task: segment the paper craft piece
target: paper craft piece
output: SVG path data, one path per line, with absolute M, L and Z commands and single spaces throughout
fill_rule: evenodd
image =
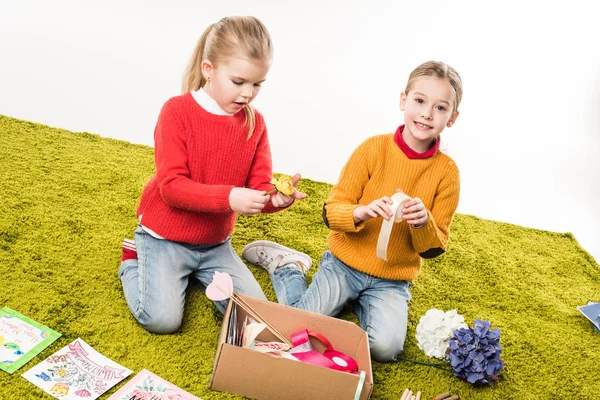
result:
M 7 307 L 3 307 L 0 311 L 0 368 L 10 374 L 17 370 L 29 361 L 43 350 L 61 336 L 61 334 Z
M 230 298 L 233 294 L 233 284 L 231 276 L 227 273 L 222 273 L 218 271 L 214 273 L 213 281 L 207 286 L 206 290 L 206 294 L 208 298 L 214 301 L 221 301 Z
M 577 307 L 580 312 L 590 320 L 598 332 L 600 334 L 600 303 L 595 303 L 591 302 L 586 305 Z
M 149 371 L 145 369 L 144 369 L 106 400 L 199 400 L 201 399 L 189 393 Z
M 292 346 L 291 342 L 278 331 L 255 311 L 250 305 L 233 291 L 233 285 L 231 277 L 228 273 L 215 272 L 212 282 L 206 287 L 206 294 L 208 298 L 214 301 L 221 301 L 229 298 L 238 306 L 244 310 L 249 315 L 259 322 L 266 324 L 268 330 L 271 332 L 280 340 L 291 346 Z
M 402 222 L 403 221 L 401 212 L 404 202 L 410 199 L 410 197 L 402 193 L 398 192 L 391 196 L 393 203 L 390 207 L 394 216 L 388 220 L 384 219 L 380 231 L 376 251 L 376 256 L 379 258 L 387 261 L 387 249 L 390 236 L 394 223 Z
M 265 323 L 250 322 L 244 326 L 243 330 L 243 334 L 242 347 L 249 348 L 256 338 L 267 326 Z
M 356 389 L 354 400 L 359 400 L 362 392 L 362 388 L 363 388 L 366 376 L 366 372 L 361 370 L 359 374 L 359 382 L 357 386 L 357 391 Z M 419 400 L 420 400 L 420 396 L 419 395 Z
M 132 371 L 112 361 L 96 351 L 80 338 L 55 353 L 22 375 L 26 379 L 57 399 L 83 399 L 94 400 L 113 386 L 132 373 Z

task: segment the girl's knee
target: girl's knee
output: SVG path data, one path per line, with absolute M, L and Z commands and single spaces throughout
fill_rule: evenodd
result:
M 378 362 L 391 362 L 395 361 L 397 357 L 403 350 L 403 346 L 394 345 L 390 346 L 378 343 L 372 345 L 370 349 L 372 359 Z
M 172 314 L 168 315 L 160 315 L 151 317 L 147 316 L 143 318 L 138 319 L 138 321 L 142 326 L 143 328 L 152 333 L 161 334 L 170 334 L 176 332 L 180 327 L 182 323 L 182 315 Z
M 396 332 L 396 335 L 380 336 L 376 336 L 370 337 L 370 351 L 372 359 L 378 362 L 390 362 L 395 361 L 398 355 L 403 351 L 404 337 L 400 337 Z

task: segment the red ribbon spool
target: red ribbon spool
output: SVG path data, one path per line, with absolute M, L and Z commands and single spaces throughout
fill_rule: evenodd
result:
M 356 374 L 358 370 L 358 364 L 354 359 L 343 353 L 334 349 L 330 342 L 322 335 L 316 332 L 312 332 L 305 329 L 291 335 L 292 342 L 294 347 L 290 352 L 294 357 L 303 362 L 345 372 Z M 309 335 L 321 341 L 326 346 L 326 350 L 321 354 L 311 346 Z

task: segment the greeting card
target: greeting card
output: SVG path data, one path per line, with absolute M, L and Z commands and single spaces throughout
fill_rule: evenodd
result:
M 121 380 L 130 375 L 132 371 L 116 363 L 99 353 L 82 340 L 78 338 L 37 365 L 21 375 L 26 379 L 57 399 L 81 399 L 94 400 Z
M 199 398 L 189 393 L 145 369 L 144 369 L 121 388 L 106 400 L 195 400 L 200 400 Z
M 3 307 L 0 311 L 0 369 L 1 369 L 11 374 L 29 361 L 57 339 L 61 336 L 61 334 L 7 307 Z

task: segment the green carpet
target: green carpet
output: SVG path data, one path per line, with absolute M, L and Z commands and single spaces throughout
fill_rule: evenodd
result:
M 131 237 L 136 225 L 135 211 L 142 188 L 153 173 L 153 148 L 83 133 L 76 133 L 0 116 L 0 307 L 7 306 L 62 333 L 62 337 L 12 376 L 0 370 L 0 399 L 50 398 L 19 375 L 78 337 L 108 357 L 137 373 L 144 367 L 203 399 L 226 399 L 239 397 L 209 390 L 209 385 L 216 343 L 222 317 L 196 285 L 189 290 L 183 326 L 178 334 L 158 336 L 141 329 L 129 313 L 117 275 L 123 237 Z M 373 363 L 374 387 L 372 399 L 399 399 L 405 388 L 423 391 L 424 399 L 449 390 L 465 399 L 539 399 L 596 398 L 600 392 L 599 363 L 600 336 L 575 307 L 591 300 L 600 301 L 600 267 L 570 234 L 535 230 L 460 214 L 455 217 L 447 254 L 426 262 L 413 287 L 404 357 L 431 362 L 416 345 L 415 329 L 420 317 L 430 308 L 457 309 L 471 326 L 475 318 L 487 319 L 500 328 L 505 366 L 500 380 L 494 387 L 474 388 L 446 371 L 405 361 L 388 364 Z M 239 218 L 232 242 L 238 254 L 244 245 L 256 239 L 270 239 L 298 249 L 318 260 L 325 249 L 327 230 L 321 220 L 321 206 L 332 186 L 304 178 L 299 187 L 310 196 L 284 213 Z M 251 267 L 270 300 L 276 300 L 266 272 Z M 340 316 L 356 322 L 353 313 Z

